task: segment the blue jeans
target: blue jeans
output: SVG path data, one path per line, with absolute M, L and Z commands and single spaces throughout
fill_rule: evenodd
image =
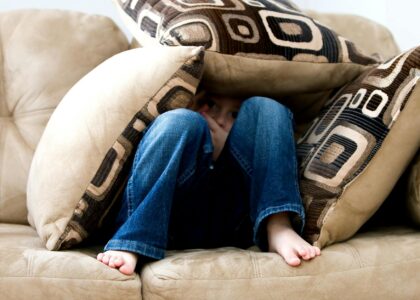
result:
M 244 101 L 242 105 L 220 156 L 216 162 L 212 161 L 213 146 L 209 129 L 205 120 L 199 113 L 185 109 L 176 109 L 160 115 L 147 129 L 137 149 L 129 178 L 124 192 L 121 210 L 115 222 L 116 232 L 106 245 L 104 250 L 127 250 L 149 258 L 160 259 L 164 257 L 166 249 L 206 248 L 229 246 L 245 248 L 255 243 L 263 250 L 267 250 L 266 221 L 268 216 L 281 212 L 292 212 L 294 228 L 300 234 L 304 224 L 304 212 L 298 187 L 296 154 L 293 136 L 293 115 L 286 107 L 271 99 L 259 97 L 254 97 Z

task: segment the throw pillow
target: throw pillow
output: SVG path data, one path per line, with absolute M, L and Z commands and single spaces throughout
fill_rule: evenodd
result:
M 409 170 L 407 186 L 407 195 L 406 195 L 408 214 L 410 215 L 411 219 L 415 224 L 420 226 L 420 151 L 414 160 L 412 165 Z
M 26 193 L 29 170 L 34 152 L 44 129 L 54 109 L 68 91 L 80 78 L 109 57 L 128 48 L 128 41 L 112 20 L 107 17 L 67 11 L 47 10 L 17 10 L 0 12 L 0 179 L 0 223 L 11 223 L 28 224 L 27 218 Z
M 30 170 L 28 185 L 28 206 L 31 223 L 37 230 L 49 250 L 55 250 L 68 248 L 82 241 L 99 226 L 113 203 L 118 197 L 128 175 L 135 149 L 142 136 L 143 129 L 159 114 L 171 109 L 188 106 L 202 75 L 202 60 L 204 52 L 201 47 L 152 47 L 126 51 L 111 58 L 100 65 L 79 81 L 66 95 L 52 115 L 36 150 Z
M 311 242 L 320 247 L 351 237 L 360 227 L 378 208 L 384 200 L 419 148 L 420 138 L 418 131 L 420 127 L 420 87 L 417 83 L 420 76 L 420 46 L 400 55 L 383 64 L 364 73 L 358 79 L 344 87 L 328 104 L 298 144 L 298 154 L 301 164 L 301 189 L 307 213 L 307 220 L 304 235 Z
M 144 46 L 160 44 L 172 46 L 179 45 L 203 45 L 206 49 L 203 79 L 203 87 L 216 93 L 231 95 L 258 95 L 278 98 L 288 95 L 305 94 L 323 91 L 342 86 L 356 77 L 370 64 L 376 63 L 375 59 L 362 54 L 357 50 L 354 44 L 307 16 L 287 0 L 258 0 L 200 1 L 166 0 L 160 1 L 114 0 L 126 24 L 135 38 Z M 301 101 L 291 101 L 287 104 L 297 111 L 312 106 Z M 306 97 L 306 101 L 313 102 L 312 97 Z

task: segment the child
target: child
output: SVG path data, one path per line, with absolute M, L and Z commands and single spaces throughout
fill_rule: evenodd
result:
M 253 97 L 244 101 L 235 98 L 212 95 L 200 90 L 196 96 L 195 103 L 203 103 L 197 111 L 185 109 L 176 109 L 162 114 L 148 127 L 135 155 L 132 168 L 123 198 L 122 207 L 116 221 L 116 232 L 105 247 L 106 252 L 98 254 L 97 259 L 124 274 L 130 275 L 135 271 L 135 267 L 151 259 L 162 259 L 166 249 L 207 248 L 230 246 L 245 248 L 255 243 L 264 251 L 276 252 L 291 266 L 299 266 L 302 260 L 309 260 L 320 255 L 320 249 L 309 244 L 301 238 L 295 230 L 301 232 L 304 220 L 304 213 L 298 188 L 297 171 L 291 112 L 278 102 L 267 98 Z

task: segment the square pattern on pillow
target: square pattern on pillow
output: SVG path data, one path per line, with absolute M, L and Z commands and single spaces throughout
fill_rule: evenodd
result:
M 420 47 L 406 52 L 363 74 L 356 80 L 343 88 L 326 106 L 323 111 L 299 142 L 297 147 L 301 171 L 301 189 L 307 213 L 307 221 L 304 233 L 306 238 L 320 247 L 351 237 L 378 208 L 386 197 L 419 148 L 420 138 L 418 131 L 420 127 L 420 88 L 417 83 L 420 77 Z
M 206 48 L 203 84 L 205 88 L 216 93 L 240 95 L 257 95 L 278 98 L 282 96 L 323 91 L 342 86 L 357 77 L 364 70 L 366 65 L 375 64 L 376 60 L 359 52 L 353 43 L 338 35 L 332 30 L 320 24 L 296 8 L 292 2 L 285 0 L 274 1 L 270 0 L 248 1 L 230 0 L 200 1 L 166 0 L 160 1 L 114 0 L 131 32 L 143 46 L 159 44 L 173 46 L 181 45 L 185 46 L 200 45 Z M 301 105 L 292 101 L 292 107 Z

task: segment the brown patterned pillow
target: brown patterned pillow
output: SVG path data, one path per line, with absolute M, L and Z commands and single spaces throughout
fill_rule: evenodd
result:
M 287 95 L 304 94 L 328 90 L 344 85 L 358 76 L 370 64 L 376 63 L 375 59 L 362 54 L 357 50 L 354 44 L 307 16 L 287 0 L 251 0 L 245 1 L 233 0 L 223 1 L 219 0 L 207 1 L 163 0 L 163 1 L 114 0 L 131 32 L 143 46 L 160 44 L 165 45 L 205 45 L 206 51 L 203 84 L 209 90 L 223 94 L 271 96 L 277 98 Z M 310 104 L 299 101 L 290 101 L 289 105 L 296 109 L 307 108 Z M 306 97 L 306 101 L 313 102 L 312 97 Z
M 202 76 L 202 61 L 204 52 L 202 47 L 154 47 L 123 52 L 104 62 L 79 81 L 66 95 L 52 115 L 37 147 L 30 170 L 28 186 L 28 206 L 30 222 L 36 229 L 50 251 L 67 248 L 80 242 L 99 226 L 112 204 L 118 197 L 129 171 L 134 151 L 142 136 L 143 129 L 159 114 L 171 109 L 188 106 Z
M 364 73 L 356 80 L 345 87 L 328 103 L 323 112 L 314 122 L 312 126 L 298 144 L 298 153 L 301 163 L 301 189 L 307 213 L 307 221 L 304 233 L 308 240 L 321 247 L 351 237 L 378 208 L 389 193 L 419 148 L 420 138 L 418 131 L 420 127 L 420 87 L 417 83 L 420 76 L 420 47 L 402 54 L 383 64 Z

